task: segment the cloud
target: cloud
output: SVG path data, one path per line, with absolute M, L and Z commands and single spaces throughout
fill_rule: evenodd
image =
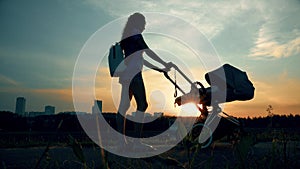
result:
M 300 84 L 300 79 L 291 78 L 286 70 L 281 73 L 281 74 L 276 77 L 271 77 L 265 80 L 253 79 L 253 83 L 255 87 L 255 94 L 254 99 L 244 102 L 237 102 L 227 103 L 225 106 L 225 110 L 230 114 L 237 116 L 241 116 L 245 117 L 250 116 L 250 117 L 259 116 L 266 116 L 267 114 L 266 109 L 268 105 L 272 105 L 274 108 L 274 114 L 300 114 L 299 110 L 300 104 L 299 102 L 300 98 L 300 94 L 299 96 L 300 90 L 299 86 Z
M 71 102 L 72 100 L 72 93 L 71 89 L 32 89 L 32 92 L 37 94 L 40 95 L 49 96 L 53 96 L 58 100 L 66 102 Z
M 261 5 L 257 8 L 261 16 L 261 20 L 260 26 L 257 32 L 257 36 L 254 40 L 254 46 L 250 50 L 249 56 L 254 59 L 273 59 L 284 58 L 296 55 L 300 53 L 300 37 L 300 25 L 295 16 L 300 12 L 299 1 L 285 1 L 287 2 L 279 1 L 275 1 L 272 3 L 272 7 L 266 2 L 259 4 Z
M 259 31 L 259 34 L 257 39 L 255 43 L 255 47 L 251 49 L 251 54 L 249 55 L 253 58 L 257 58 L 262 59 L 267 58 L 265 59 L 271 58 L 276 59 L 280 58 L 284 58 L 300 54 L 300 37 L 295 32 L 295 38 L 282 42 L 277 41 L 272 32 L 270 33 L 268 28 L 263 26 Z M 276 35 L 279 36 L 281 35 Z
M 33 96 L 37 98 L 43 98 L 42 100 L 45 98 L 52 98 L 49 100 L 55 100 L 58 102 L 66 103 L 67 102 L 72 102 L 72 90 L 71 88 L 59 89 L 43 88 L 45 89 L 39 89 L 21 88 L 23 87 L 18 88 L 6 87 L 1 87 L 0 90 L 1 93 L 10 93 L 15 95 L 15 94 L 19 95 L 23 95 L 24 97 L 29 96 Z
M 127 1 L 121 5 L 115 5 L 118 3 L 115 1 L 100 1 L 90 0 L 88 1 L 92 6 L 96 6 L 104 10 L 105 10 L 113 16 L 116 17 L 124 16 L 137 11 L 140 12 L 158 12 L 167 13 L 182 18 L 200 29 L 207 37 L 211 38 L 215 36 L 223 30 L 225 25 L 233 20 L 243 11 L 251 9 L 253 2 L 252 4 L 246 1 L 228 1 L 224 2 L 220 1 L 207 1 L 203 2 L 195 1 L 191 1 L 183 3 L 182 1 L 131 1 Z
M 257 89 L 254 99 L 249 101 L 238 101 L 227 103 L 225 103 L 225 106 L 224 111 L 231 115 L 239 117 L 246 117 L 250 116 L 251 117 L 266 116 L 267 114 L 266 109 L 268 105 L 272 105 L 274 108 L 274 113 L 282 115 L 287 114 L 300 114 L 299 111 L 300 103 L 296 101 L 295 102 L 296 98 L 292 99 L 294 96 L 293 96 L 287 100 L 285 100 L 288 96 L 292 92 L 291 90 L 288 94 L 287 91 L 281 90 L 277 97 L 274 97 L 274 92 L 278 92 L 274 90 L 270 90 L 265 92 L 261 92 L 261 88 L 259 92 Z M 268 97 L 264 98 L 263 99 L 263 95 L 268 95 Z M 279 95 L 283 93 L 285 93 L 283 95 Z
M 271 7 L 268 1 L 245 1 L 247 0 L 238 1 L 234 0 L 230 1 L 190 1 L 183 4 L 182 1 L 174 1 L 170 2 L 166 1 L 157 1 L 153 2 L 147 1 L 129 1 L 117 6 L 115 1 L 100 1 L 90 0 L 87 2 L 106 11 L 115 17 L 125 16 L 137 11 L 142 12 L 146 11 L 167 13 L 181 18 L 195 26 L 210 39 L 217 38 L 227 38 L 223 40 L 213 39 L 217 41 L 222 42 L 222 46 L 228 46 L 231 42 L 236 44 L 245 43 L 250 45 L 242 45 L 240 53 L 244 53 L 254 59 L 272 59 L 288 57 L 299 54 L 299 47 L 300 39 L 298 38 L 300 34 L 300 25 L 297 20 L 297 15 L 299 12 L 299 2 L 295 1 L 281 2 L 283 1 L 273 1 Z M 219 36 L 219 35 L 228 33 L 228 30 L 231 30 L 233 25 L 236 25 L 235 33 L 239 38 L 236 43 L 233 39 L 228 39 L 228 36 Z M 239 36 L 244 32 L 245 36 Z
M 0 85 L 3 86 L 16 86 L 20 85 L 20 83 L 11 78 L 8 77 L 1 74 L 0 75 L 0 83 L 1 81 Z
M 300 88 L 298 87 L 300 84 L 300 80 L 298 79 L 294 79 L 290 78 L 284 73 L 278 77 L 278 78 L 273 81 L 265 82 L 260 82 L 257 87 L 260 95 L 261 95 L 261 99 L 263 99 L 272 103 L 280 105 L 290 105 L 299 104 L 300 97 L 299 92 L 300 94 Z

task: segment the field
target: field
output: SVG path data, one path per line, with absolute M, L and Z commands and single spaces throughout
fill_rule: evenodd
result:
M 291 169 L 300 168 L 300 127 L 299 129 L 300 116 L 275 116 L 263 118 L 252 118 L 240 119 L 242 126 L 237 126 L 225 119 L 221 120 L 217 128 L 213 133 L 212 137 L 214 141 L 208 147 L 204 148 L 198 142 L 194 140 L 194 134 L 200 131 L 195 127 L 192 132 L 183 140 L 170 150 L 159 155 L 147 158 L 125 158 L 108 152 L 93 143 L 87 135 L 82 129 L 75 115 L 61 114 L 50 116 L 41 116 L 33 118 L 18 117 L 11 113 L 3 112 L 0 121 L 0 169 L 50 169 L 54 168 L 63 169 L 101 169 L 140 168 L 145 169 L 168 168 L 172 169 L 181 168 L 187 169 L 200 168 L 213 169 L 217 168 L 224 169 L 267 169 L 280 168 Z M 145 125 L 144 135 L 155 135 L 169 125 L 173 118 L 166 117 L 162 117 L 153 124 L 149 125 Z M 95 117 L 91 115 L 85 115 L 84 117 L 89 120 L 87 124 L 91 124 L 95 123 Z M 169 143 L 168 140 L 155 141 L 154 147 L 163 147 L 162 142 Z M 109 114 L 106 116 L 111 118 L 112 126 L 114 126 L 114 114 Z M 128 132 L 134 127 L 128 122 Z M 182 133 L 181 127 L 178 127 L 177 132 Z M 112 145 L 117 144 L 115 139 Z
M 72 168 L 72 169 L 89 168 L 93 169 L 98 168 L 109 168 L 113 169 L 124 168 L 141 168 L 145 169 L 158 168 L 214 168 L 266 168 L 300 168 L 300 142 L 289 139 L 275 139 L 271 142 L 255 141 L 250 136 L 246 136 L 234 144 L 223 141 L 214 142 L 210 147 L 203 149 L 196 145 L 188 146 L 187 142 L 178 145 L 172 149 L 158 156 L 148 158 L 136 159 L 122 157 L 106 152 L 99 147 L 93 144 L 82 143 L 78 142 L 72 136 L 69 143 L 63 144 L 62 143 L 55 146 L 48 145 L 36 147 L 29 146 L 27 147 L 3 148 L 0 149 L 1 168 L 9 169 L 18 168 L 26 169 L 37 168 L 59 168 L 63 169 Z

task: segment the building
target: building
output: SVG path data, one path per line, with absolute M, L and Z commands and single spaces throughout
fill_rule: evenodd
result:
M 30 117 L 35 117 L 45 115 L 45 112 L 41 112 L 31 111 L 32 112 L 27 112 L 27 115 L 25 116 Z
M 26 99 L 23 97 L 18 97 L 16 101 L 16 105 L 15 112 L 17 114 L 23 116 L 25 115 L 25 111 Z
M 154 112 L 154 116 L 155 118 L 162 117 L 163 117 L 164 113 L 162 112 Z
M 54 115 L 55 113 L 55 107 L 53 106 L 48 105 L 46 106 L 45 107 L 45 115 Z
M 95 99 L 94 104 L 92 108 L 92 114 L 101 113 L 102 113 L 102 100 L 96 100 Z
M 151 113 L 143 112 L 144 113 L 144 117 L 153 117 Z M 133 117 L 135 117 L 137 112 L 133 112 L 131 113 Z

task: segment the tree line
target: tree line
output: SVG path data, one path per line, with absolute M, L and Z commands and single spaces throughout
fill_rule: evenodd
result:
M 24 117 L 8 111 L 0 111 L 0 132 L 4 132 L 35 131 L 57 131 L 58 127 L 60 131 L 66 131 L 71 132 L 82 131 L 82 128 L 75 114 L 61 113 L 54 115 L 44 115 L 33 117 Z M 291 115 L 275 115 L 263 117 L 245 118 L 238 118 L 244 128 L 286 128 L 298 130 L 300 129 L 300 115 Z M 155 120 L 151 122 L 144 125 L 144 129 L 153 131 L 166 130 L 174 120 L 175 117 L 162 116 Z M 116 128 L 115 113 L 102 113 L 107 122 L 114 128 Z M 91 114 L 82 115 L 87 120 L 87 122 L 92 124 L 95 123 L 95 115 Z M 133 123 L 129 119 L 127 123 L 129 130 L 133 129 Z

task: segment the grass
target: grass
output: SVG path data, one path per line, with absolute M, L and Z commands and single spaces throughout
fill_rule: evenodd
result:
M 108 168 L 112 169 L 117 168 L 139 168 L 146 169 L 159 168 L 163 165 L 163 168 L 183 168 L 187 169 L 200 168 L 205 168 L 209 169 L 216 168 L 249 169 L 260 168 L 266 169 L 279 168 L 299 168 L 299 144 L 299 140 L 295 139 L 294 135 L 287 133 L 283 130 L 279 130 L 271 135 L 261 133 L 259 139 L 255 139 L 256 134 L 241 136 L 234 146 L 225 148 L 215 147 L 211 146 L 205 149 L 201 148 L 201 145 L 187 137 L 185 139 L 181 144 L 168 151 L 163 154 L 149 158 L 136 159 L 121 157 L 111 154 L 100 148 L 91 142 L 84 140 L 79 140 L 70 134 L 64 142 L 52 142 L 40 141 L 32 137 L 29 142 L 19 140 L 17 145 L 14 147 L 29 147 L 33 145 L 44 146 L 46 147 L 37 160 L 35 168 L 68 168 L 75 165 L 79 168 L 89 169 L 100 168 Z M 55 157 L 50 152 L 51 146 L 56 145 L 63 147 L 68 147 L 72 149 L 72 154 L 69 154 L 71 160 L 66 160 L 62 162 L 55 161 Z M 99 157 L 92 160 L 86 151 L 92 149 L 93 155 Z M 269 142 L 261 142 L 260 139 L 270 141 L 270 137 L 274 139 Z M 2 162 L 2 168 L 8 168 L 5 162 Z M 13 143 L 5 143 L 1 137 L 2 142 L 9 145 Z M 267 137 L 262 138 L 263 134 Z M 10 140 L 14 140 L 13 138 L 9 138 Z

